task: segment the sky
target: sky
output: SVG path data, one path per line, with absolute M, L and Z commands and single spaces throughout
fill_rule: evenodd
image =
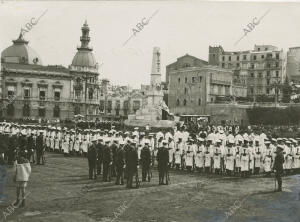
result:
M 112 84 L 130 85 L 137 89 L 142 84 L 149 84 L 151 68 L 153 47 L 160 47 L 161 53 L 162 79 L 165 79 L 165 71 L 168 64 L 175 62 L 177 58 L 188 54 L 204 60 L 208 60 L 208 46 L 221 45 L 225 51 L 248 50 L 253 49 L 255 44 L 265 44 L 274 45 L 286 52 L 289 47 L 300 46 L 300 3 L 292 2 L 287 3 L 275 2 L 225 2 L 203 1 L 14 1 L 0 0 L 0 52 L 12 44 L 12 40 L 17 38 L 22 28 L 26 29 L 26 24 L 44 14 L 34 26 L 25 35 L 25 39 L 29 41 L 29 45 L 38 53 L 42 60 L 44 65 L 61 65 L 69 67 L 80 43 L 81 28 L 86 19 L 90 28 L 91 45 L 95 57 L 99 65 L 100 78 L 108 78 Z M 244 35 L 246 27 L 255 18 L 259 18 L 266 14 L 251 31 Z M 148 23 L 139 30 L 136 25 L 149 19 L 153 15 Z M 244 37 L 236 44 L 241 37 Z

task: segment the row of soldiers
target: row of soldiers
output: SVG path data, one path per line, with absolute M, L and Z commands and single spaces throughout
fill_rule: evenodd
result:
M 115 175 L 116 149 L 119 147 L 127 147 L 129 143 L 137 151 L 138 161 L 142 162 L 142 150 L 146 145 L 150 151 L 150 163 L 152 166 L 156 165 L 158 149 L 164 147 L 168 152 L 168 168 L 173 168 L 179 170 L 196 171 L 210 173 L 214 173 L 240 174 L 243 176 L 265 172 L 268 176 L 272 172 L 277 146 L 283 147 L 283 153 L 285 161 L 284 168 L 287 174 L 294 172 L 299 172 L 300 166 L 300 147 L 299 139 L 275 138 L 267 139 L 263 132 L 259 133 L 261 134 L 232 132 L 225 133 L 221 128 L 206 132 L 200 131 L 199 135 L 193 136 L 183 130 L 178 130 L 174 133 L 168 132 L 162 132 L 146 134 L 142 132 L 137 128 L 132 132 L 119 132 L 113 129 L 109 130 L 70 130 L 58 127 L 22 126 L 9 125 L 9 127 L 0 124 L 0 132 L 9 133 L 12 138 L 18 137 L 21 142 L 17 142 L 25 145 L 24 138 L 27 138 L 28 146 L 20 145 L 20 147 L 28 147 L 28 154 L 34 157 L 33 153 L 35 149 L 42 153 L 43 147 L 51 151 L 61 152 L 65 155 L 88 155 L 88 150 L 94 141 L 100 146 L 106 146 L 110 148 L 112 155 L 112 166 L 108 165 L 110 169 L 114 169 L 111 175 Z M 97 154 L 99 157 L 97 172 L 101 171 L 101 166 L 106 169 L 103 163 L 105 155 Z M 37 146 L 36 141 L 38 134 L 42 139 L 42 145 Z M 17 147 L 11 144 L 10 147 Z

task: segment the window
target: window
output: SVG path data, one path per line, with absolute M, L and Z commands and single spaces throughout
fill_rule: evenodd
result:
M 60 99 L 60 91 L 55 91 L 54 94 L 54 99 L 55 101 L 59 101 Z
M 276 53 L 276 59 L 279 59 L 279 53 Z
M 258 51 L 260 51 L 260 48 L 258 48 Z
M 267 85 L 271 84 L 270 83 L 270 79 L 267 79 Z
M 254 69 L 254 64 L 252 62 L 251 67 L 251 69 Z
M 256 60 L 257 58 L 255 54 L 253 57 L 253 60 Z
M 110 115 L 112 108 L 112 101 L 110 100 L 108 101 L 107 102 L 107 113 L 109 113 Z
M 186 88 L 184 88 L 184 94 L 187 94 L 188 93 L 188 89 Z
M 53 110 L 53 117 L 58 118 L 60 117 L 60 109 L 58 105 L 55 105 L 54 109 Z
M 11 103 L 7 105 L 7 116 L 12 117 L 14 116 L 15 109 L 13 104 Z
M 254 73 L 252 73 L 249 75 L 253 78 L 254 77 Z
M 279 67 L 279 63 L 277 61 L 276 63 L 276 67 Z
M 46 94 L 46 92 L 45 91 L 40 89 L 39 94 L 39 99 L 41 100 L 45 100 Z
M 271 64 L 269 62 L 267 65 L 267 68 L 270 68 L 271 66 Z
M 247 58 L 247 56 L 245 55 L 243 55 L 243 60 L 246 60 Z
M 262 73 L 258 73 L 258 77 L 261 78 L 262 78 Z
M 91 101 L 93 98 L 93 89 L 91 88 L 90 87 L 88 93 L 88 97 Z
M 254 90 L 252 86 L 250 89 L 250 93 L 253 94 L 254 94 Z
M 239 67 L 240 67 L 240 63 L 237 63 L 236 66 Z
M 268 87 L 266 90 L 266 94 L 270 94 L 270 89 Z
M 230 57 L 229 55 L 228 60 L 231 61 L 231 56 Z
M 30 108 L 28 104 L 25 104 L 23 107 L 23 116 L 25 117 L 29 117 L 30 115 Z
M 267 71 L 267 77 L 270 77 L 270 71 Z
M 177 99 L 176 104 L 178 107 L 180 105 L 180 101 L 181 100 Z
M 7 96 L 10 97 L 14 97 L 15 93 L 15 88 L 12 86 L 8 86 L 7 91 Z
M 239 56 L 237 56 L 237 61 L 239 61 Z
M 133 102 L 133 109 L 135 113 L 140 107 L 140 101 L 138 100 L 134 101 Z
M 264 55 L 261 55 L 261 58 L 264 59 Z
M 199 76 L 199 82 L 203 81 L 202 80 L 202 76 Z
M 199 107 L 201 104 L 201 99 L 199 97 L 198 102 Z
M 222 61 L 225 61 L 225 56 L 222 56 Z
M 225 68 L 225 63 L 222 63 L 222 68 Z
M 279 77 L 279 71 L 276 71 L 276 77 Z
M 187 77 L 185 77 L 185 83 L 187 83 Z
M 185 98 L 183 101 L 183 105 L 186 106 L 187 104 L 187 102 Z
M 24 99 L 26 99 L 30 98 L 30 91 L 27 87 L 25 90 L 24 88 Z
M 100 100 L 100 108 L 99 106 L 100 112 L 104 112 L 105 101 L 104 100 Z
M 192 77 L 192 83 L 196 82 L 195 81 L 195 77 Z
M 40 108 L 39 107 L 38 112 L 39 117 L 45 117 L 45 108 Z
M 269 50 L 267 49 L 269 48 L 265 48 L 265 51 Z
M 178 83 L 180 83 L 180 78 L 178 78 Z

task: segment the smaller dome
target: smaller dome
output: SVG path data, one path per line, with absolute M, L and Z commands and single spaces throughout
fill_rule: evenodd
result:
M 72 62 L 72 66 L 87 67 L 91 67 L 95 68 L 97 63 L 96 62 L 95 58 L 93 54 L 90 50 L 82 50 L 82 48 L 79 52 L 78 50 L 76 54 L 74 57 Z
M 1 61 L 4 63 L 18 63 L 29 64 L 42 65 L 42 61 L 38 54 L 37 54 L 35 50 L 28 46 L 29 41 L 24 40 L 22 32 L 17 40 L 13 40 L 13 45 L 3 50 L 1 54 Z

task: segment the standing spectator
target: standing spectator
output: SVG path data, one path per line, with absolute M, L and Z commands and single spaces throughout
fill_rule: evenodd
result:
M 4 159 L 4 154 L 2 153 L 0 153 L 0 204 L 4 199 L 5 201 L 5 197 L 4 192 L 7 176 L 7 165 Z
M 19 152 L 18 157 L 17 155 L 17 160 L 15 161 L 14 168 L 15 173 L 14 178 L 15 183 L 16 181 L 16 191 L 17 199 L 15 203 L 14 202 L 14 206 L 18 206 L 20 203 L 20 192 L 22 196 L 21 206 L 24 207 L 25 205 L 25 190 L 27 186 L 27 182 L 29 181 L 29 177 L 31 173 L 31 167 L 29 162 L 27 158 L 26 160 L 26 153 L 24 152 Z

